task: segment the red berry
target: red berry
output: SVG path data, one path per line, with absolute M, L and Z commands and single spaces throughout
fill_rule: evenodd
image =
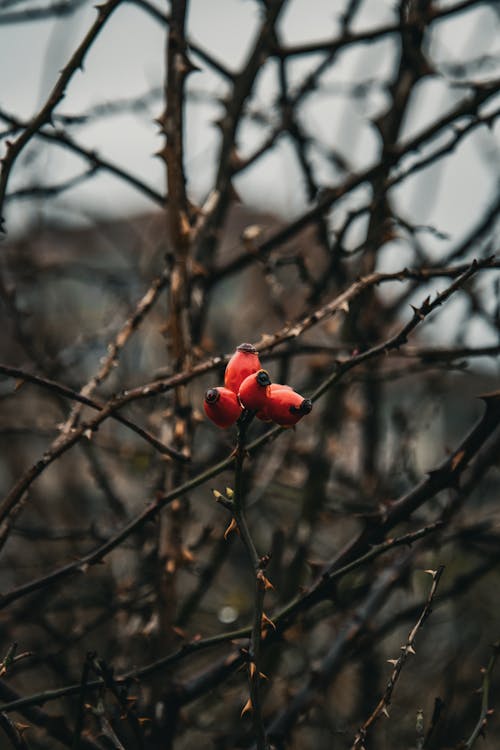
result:
M 236 351 L 229 361 L 225 371 L 224 383 L 225 387 L 237 393 L 242 382 L 245 378 L 261 369 L 261 364 L 256 349 L 252 344 L 246 343 L 242 343 L 237 347 Z
M 264 409 L 271 382 L 269 375 L 266 370 L 261 370 L 246 377 L 241 384 L 239 389 L 238 396 L 242 405 L 247 409 L 253 411 Z
M 268 413 L 268 406 L 273 396 L 280 390 L 291 391 L 293 392 L 293 389 L 288 385 L 272 383 L 269 389 L 268 393 L 268 397 L 262 409 L 257 412 L 256 416 L 263 421 L 271 422 L 272 420 Z
M 294 425 L 304 416 L 312 411 L 312 402 L 308 399 L 304 399 L 302 396 L 286 386 L 279 386 L 270 391 L 265 407 L 264 412 L 267 419 L 273 421 L 281 426 L 290 426 Z
M 241 414 L 242 408 L 235 393 L 224 387 L 217 387 L 206 390 L 204 402 L 204 410 L 210 420 L 220 427 L 225 428 L 234 424 Z

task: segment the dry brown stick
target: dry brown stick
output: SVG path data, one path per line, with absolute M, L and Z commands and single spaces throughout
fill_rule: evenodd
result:
M 456 4 L 440 8 L 431 5 L 416 21 L 410 20 L 396 24 L 389 24 L 376 28 L 358 32 L 346 32 L 340 37 L 319 42 L 314 42 L 287 46 L 275 51 L 276 55 L 290 57 L 336 51 L 351 44 L 371 42 L 391 34 L 400 34 L 418 29 L 421 22 L 429 23 L 466 10 L 480 4 L 484 0 L 462 0 Z
M 249 636 L 252 628 L 248 627 L 200 640 L 194 640 L 184 644 L 174 653 L 143 667 L 135 669 L 115 679 L 119 682 L 141 678 L 175 664 L 187 657 L 200 651 L 224 643 Z M 401 545 L 410 545 L 433 531 L 442 528 L 442 524 L 438 523 L 406 535 L 389 540 L 373 549 L 365 556 L 341 569 L 335 571 L 334 576 L 336 580 L 388 550 Z M 34 695 L 10 700 L 2 709 L 9 712 L 27 709 L 31 706 L 48 702 L 64 696 L 76 695 L 81 687 L 77 684 L 51 690 L 43 691 Z M 449 598 L 454 596 L 456 592 L 468 587 L 476 578 L 474 574 L 468 581 L 466 576 L 462 576 L 449 591 L 445 592 L 444 597 Z M 287 628 L 289 621 L 286 616 L 278 615 L 274 619 L 278 633 Z M 375 641 L 387 633 L 389 622 L 375 633 Z M 416 617 L 418 613 L 413 613 L 413 608 L 404 612 L 403 618 Z M 94 689 L 102 684 L 98 679 L 89 683 L 89 689 Z M 483 574 L 493 566 L 491 562 L 486 566 L 480 567 Z M 390 618 L 390 623 L 394 623 L 394 618 Z
M 314 583 L 304 595 L 290 604 L 287 609 L 289 615 L 303 608 L 306 602 L 316 602 L 331 585 L 328 576 L 337 568 L 348 563 L 366 550 L 367 545 L 380 542 L 384 534 L 402 520 L 407 519 L 416 508 L 443 489 L 455 484 L 470 461 L 499 424 L 500 392 L 485 398 L 486 408 L 485 414 L 458 447 L 436 470 L 393 505 L 387 515 L 381 515 L 379 519 L 359 534 L 325 570 L 321 578 Z M 47 575 L 29 582 L 0 597 L 0 606 L 4 607 L 11 602 L 25 595 L 63 579 L 101 560 L 129 536 L 158 514 L 162 508 L 232 465 L 235 457 L 233 452 L 230 456 L 159 498 L 103 544 L 77 561 L 57 569 Z M 446 298 L 477 270 L 479 264 L 472 264 L 468 271 L 460 277 L 432 303 L 426 301 L 420 310 L 416 310 L 410 322 L 388 341 L 352 358 L 345 363 L 316 390 L 315 399 L 325 391 L 345 373 L 360 363 L 381 355 L 391 347 L 400 346 L 407 334 Z M 281 431 L 276 426 L 248 445 L 247 449 L 251 454 L 272 439 Z M 15 507 L 17 501 L 10 497 L 11 507 Z
M 248 653 L 248 677 L 250 697 L 242 711 L 242 716 L 249 710 L 252 714 L 257 750 L 267 750 L 267 742 L 263 719 L 261 693 L 261 651 L 262 631 L 266 622 L 264 614 L 264 601 L 266 588 L 272 588 L 263 571 L 265 563 L 265 558 L 260 558 L 258 554 L 247 522 L 245 508 L 246 500 L 243 482 L 243 468 L 246 446 L 246 433 L 252 418 L 250 413 L 244 412 L 238 423 L 238 436 L 235 459 L 234 492 L 231 501 L 231 507 L 234 519 L 247 553 L 254 577 L 254 594 L 253 623 L 250 635 Z
M 256 257 L 262 258 L 267 256 L 273 249 L 281 245 L 313 222 L 339 200 L 366 182 L 371 182 L 381 173 L 385 172 L 388 166 L 394 166 L 405 156 L 415 152 L 451 126 L 460 117 L 476 113 L 481 105 L 496 95 L 500 87 L 500 79 L 494 79 L 476 89 L 472 95 L 462 100 L 448 113 L 409 139 L 393 146 L 384 159 L 360 172 L 351 174 L 340 185 L 324 190 L 316 205 L 301 216 L 256 245 L 252 253 L 246 252 L 215 268 L 206 283 L 210 286 L 220 282 L 225 277 L 243 269 L 255 262 Z M 432 156 L 433 163 L 450 150 L 448 144 L 441 149 L 436 149 Z M 462 134 L 482 124 L 482 120 L 474 119 Z M 419 161 L 410 168 L 414 174 L 419 168 Z M 422 163 L 422 168 L 430 163 L 426 158 Z
M 0 25 L 4 26 L 8 24 L 17 24 L 25 22 L 30 22 L 71 15 L 77 11 L 87 0 L 57 0 L 46 7 L 26 7 L 24 10 L 5 12 L 0 13 Z
M 170 276 L 165 270 L 161 275 L 155 278 L 144 295 L 137 304 L 133 312 L 122 326 L 114 339 L 107 345 L 107 354 L 101 364 L 100 368 L 80 390 L 80 396 L 88 398 L 95 390 L 109 375 L 117 363 L 122 350 L 132 335 L 140 325 L 146 316 L 150 312 L 162 291 L 168 283 Z M 72 409 L 70 414 L 59 430 L 63 435 L 67 435 L 74 427 L 82 411 L 82 405 L 77 405 Z
M 384 569 L 374 581 L 366 597 L 342 626 L 328 651 L 322 659 L 319 667 L 308 675 L 299 691 L 291 698 L 281 713 L 277 715 L 268 728 L 268 734 L 271 740 L 282 741 L 290 731 L 298 717 L 309 705 L 317 691 L 330 682 L 344 660 L 346 653 L 353 645 L 378 611 L 406 571 L 412 558 L 411 553 L 406 553 L 398 557 L 391 566 Z
M 370 728 L 382 714 L 389 716 L 388 709 L 392 699 L 393 692 L 402 669 L 409 655 L 415 654 L 414 645 L 418 632 L 432 611 L 431 607 L 441 577 L 444 570 L 444 566 L 440 566 L 437 570 L 426 571 L 432 575 L 433 582 L 423 609 L 416 623 L 410 632 L 405 644 L 401 648 L 401 654 L 397 659 L 388 661 L 393 664 L 393 669 L 383 695 L 382 696 L 371 714 L 362 725 L 358 731 L 352 746 L 351 750 L 365 750 L 364 743 L 367 733 Z
M 251 637 L 253 625 L 199 640 L 195 639 L 184 643 L 174 652 L 151 663 L 116 677 L 117 682 L 125 682 L 129 680 L 136 680 L 173 666 L 181 662 L 186 658 L 207 649 L 236 640 Z M 365 565 L 386 552 L 404 546 L 410 546 L 421 539 L 426 537 L 441 528 L 441 524 L 437 523 L 402 536 L 393 538 L 373 548 L 365 555 L 341 569 L 335 571 L 334 577 L 337 581 L 349 573 Z M 65 696 L 69 696 L 77 694 L 80 688 L 79 683 L 59 688 L 43 691 L 39 693 L 14 700 L 0 708 L 9 712 L 52 701 Z M 273 619 L 278 634 L 284 632 L 293 622 L 286 609 L 279 613 Z M 102 685 L 101 681 L 95 680 L 88 683 L 88 688 L 93 689 Z M 269 641 L 272 641 L 273 631 L 269 631 Z M 227 508 L 232 511 L 231 507 Z
M 337 378 L 339 374 L 344 374 L 346 370 L 358 365 L 365 361 L 369 360 L 381 353 L 387 353 L 394 350 L 399 350 L 401 346 L 407 343 L 408 337 L 424 318 L 447 301 L 452 294 L 464 285 L 464 283 L 476 273 L 479 267 L 489 267 L 495 258 L 491 257 L 481 261 L 474 260 L 469 267 L 451 284 L 442 292 L 436 295 L 432 302 L 430 297 L 426 298 L 420 307 L 411 306 L 413 310 L 413 316 L 406 324 L 387 340 L 380 345 L 375 346 L 343 363 L 339 367 L 339 373 L 335 373 L 316 389 L 312 395 L 313 400 L 323 394 Z
M 484 670 L 481 691 L 482 697 L 480 715 L 475 727 L 467 740 L 460 744 L 458 750 L 470 750 L 474 745 L 477 739 L 481 736 L 485 737 L 485 730 L 489 716 L 493 712 L 489 705 L 489 694 L 492 674 L 498 658 L 500 655 L 500 640 L 492 645 L 492 653 L 488 665 Z
M 188 200 L 186 188 L 184 132 L 185 126 L 186 85 L 189 74 L 196 70 L 188 55 L 186 33 L 188 0 L 172 0 L 166 54 L 165 109 L 158 121 L 164 137 L 164 146 L 158 155 L 165 161 L 168 201 L 166 206 L 167 230 L 169 245 L 167 258 L 171 271 L 171 282 L 168 301 L 167 355 L 174 371 L 190 370 L 192 365 L 191 326 L 191 223 L 192 209 Z M 157 607 L 159 623 L 158 635 L 160 648 L 169 646 L 173 635 L 172 627 L 175 623 L 178 595 L 178 571 L 185 563 L 183 541 L 186 506 L 175 505 L 159 519 L 157 544 Z M 179 383 L 174 389 L 172 427 L 172 441 L 178 452 L 190 457 L 192 448 L 193 424 L 190 397 L 187 384 Z M 179 465 L 160 481 L 167 492 L 186 480 L 187 475 Z
M 106 408 L 104 404 L 88 397 L 56 381 L 33 374 L 21 369 L 2 364 L 0 364 L 0 374 L 16 379 L 19 387 L 28 382 L 32 383 L 56 394 L 75 401 L 96 410 L 100 411 Z M 187 460 L 185 456 L 162 442 L 151 433 L 115 411 L 108 414 L 110 418 L 114 419 L 130 429 L 149 443 L 159 452 L 172 458 L 183 462 Z M 89 427 L 90 432 L 87 433 L 87 437 L 91 437 L 93 429 Z M 61 439 L 56 439 L 53 445 Z
M 3 231 L 3 223 L 2 210 L 10 173 L 21 152 L 43 125 L 51 122 L 53 112 L 64 96 L 67 86 L 78 69 L 82 68 L 86 55 L 103 27 L 113 12 L 122 0 L 110 0 L 97 7 L 97 17 L 80 44 L 62 70 L 58 79 L 49 96 L 40 110 L 32 119 L 19 137 L 15 140 L 7 143 L 7 151 L 1 162 L 0 177 L 0 231 Z
M 237 132 L 242 120 L 243 108 L 251 93 L 257 76 L 269 54 L 272 46 L 274 29 L 286 0 L 270 0 L 266 5 L 265 14 L 253 47 L 244 66 L 233 78 L 234 83 L 231 94 L 227 101 L 226 110 L 220 122 L 222 140 L 217 161 L 217 172 L 213 189 L 202 211 L 196 226 L 196 259 L 201 262 L 210 261 L 216 237 L 216 232 L 224 220 L 229 203 L 231 183 L 237 161 L 235 150 Z
M 58 145 L 71 151 L 84 159 L 94 171 L 101 170 L 108 172 L 129 184 L 142 193 L 158 205 L 163 206 L 165 202 L 165 197 L 140 179 L 120 166 L 99 155 L 95 150 L 84 147 L 71 136 L 67 131 L 57 127 L 52 131 L 47 130 L 43 127 L 35 133 L 35 137 Z M 17 129 L 25 129 L 29 128 L 29 123 L 16 117 L 0 108 L 0 118 Z
M 402 280 L 416 277 L 421 279 L 430 278 L 435 275 L 439 276 L 445 269 L 421 270 L 404 269 L 396 275 L 380 273 L 375 272 L 362 277 L 351 285 L 347 290 L 336 297 L 330 302 L 293 324 L 287 325 L 272 335 L 264 335 L 255 345 L 259 352 L 265 352 L 287 341 L 297 339 L 307 330 L 341 311 L 348 313 L 350 303 L 364 291 L 369 288 L 391 280 Z M 460 277 L 471 268 L 471 264 L 462 264 L 449 273 L 442 274 L 454 277 Z M 481 266 L 493 268 L 500 267 L 500 262 L 493 257 L 478 262 Z M 440 304 L 436 302 L 432 304 Z
M 59 713 L 55 713 L 49 714 L 41 710 L 35 703 L 22 712 L 27 721 L 45 730 L 49 736 L 54 738 L 63 745 L 71 749 L 73 744 L 73 732 L 69 729 L 64 716 Z M 19 697 L 17 693 L 3 681 L 0 681 L 0 698 L 4 701 L 12 701 Z M 81 750 L 102 750 L 102 745 L 89 737 L 82 737 L 80 745 Z
M 28 746 L 25 741 L 22 734 L 12 720 L 4 713 L 0 713 L 0 726 L 3 730 L 5 734 L 9 739 L 14 750 L 29 750 Z
M 76 176 L 75 176 L 57 183 L 48 184 L 32 183 L 7 194 L 5 198 L 5 203 L 13 201 L 41 197 L 46 199 L 60 194 L 82 184 L 91 178 L 95 176 L 97 168 L 92 165 Z
M 188 47 L 191 52 L 199 57 L 209 67 L 218 73 L 224 78 L 230 81 L 233 81 L 233 74 L 220 60 L 216 59 L 212 53 L 188 37 L 186 41 Z M 151 2 L 147 0 L 129 0 L 143 10 L 162 25 L 168 25 L 171 21 L 171 17 L 160 10 Z
M 464 263 L 454 266 L 417 269 L 407 268 L 395 273 L 375 273 L 362 277 L 349 286 L 347 290 L 313 312 L 305 316 L 295 323 L 287 324 L 272 335 L 265 334 L 254 345 L 260 353 L 268 353 L 284 342 L 297 340 L 302 333 L 341 311 L 348 313 L 350 302 L 369 287 L 392 281 L 402 281 L 408 279 L 426 280 L 440 277 L 457 278 L 471 267 L 471 263 Z M 178 373 L 161 378 L 125 392 L 118 399 L 116 408 L 137 399 L 146 398 L 171 390 L 178 384 L 188 382 L 227 363 L 229 356 L 216 356 L 193 366 L 190 371 Z M 482 269 L 500 269 L 500 260 L 493 257 L 478 261 L 478 267 Z
M 60 456 L 80 440 L 88 430 L 94 431 L 110 416 L 128 402 L 161 393 L 191 379 L 225 361 L 223 358 L 216 358 L 195 366 L 187 373 L 180 373 L 169 378 L 128 391 L 120 397 L 105 404 L 97 416 L 87 424 L 82 425 L 68 436 L 62 436 L 57 445 L 53 445 L 14 485 L 4 499 L 0 508 L 0 523 L 2 523 L 30 486 L 41 473 Z M 421 308 L 415 312 L 410 322 L 389 340 L 347 360 L 315 391 L 314 398 L 318 397 L 327 390 L 348 371 L 362 363 L 391 350 L 396 350 L 405 343 L 408 334 L 431 312 L 473 275 L 481 269 L 494 267 L 495 262 L 492 258 L 467 265 L 466 270 L 440 295 L 431 303 L 427 300 Z M 368 286 L 395 278 L 395 274 L 373 274 L 365 279 L 355 283 L 345 292 L 319 311 L 318 316 L 314 314 L 303 319 L 300 327 L 285 327 L 278 336 L 269 337 L 258 344 L 265 351 L 288 339 L 296 337 L 302 331 L 340 309 L 344 309 L 351 297 Z M 269 431 L 262 439 L 267 440 L 276 434 L 276 428 Z M 0 526 L 0 546 L 7 538 Z M 170 492 L 160 502 L 170 502 Z M 219 464 L 225 466 L 230 465 L 232 461 Z M 207 471 L 207 477 L 215 475 Z M 406 272 L 402 271 L 403 279 Z

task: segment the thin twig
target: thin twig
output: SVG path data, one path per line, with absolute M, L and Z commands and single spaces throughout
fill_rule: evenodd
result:
M 492 645 L 492 653 L 488 664 L 483 674 L 483 678 L 481 690 L 482 697 L 480 715 L 477 723 L 468 740 L 461 744 L 459 750 L 469 750 L 472 748 L 479 736 L 484 736 L 488 718 L 492 711 L 489 706 L 489 694 L 492 674 L 500 653 L 500 641 Z
M 2 216 L 3 206 L 10 174 L 16 160 L 25 147 L 42 126 L 51 122 L 53 112 L 64 96 L 67 86 L 78 69 L 82 68 L 86 55 L 105 24 L 122 0 L 108 0 L 97 8 L 97 17 L 80 44 L 62 70 L 58 79 L 49 96 L 40 110 L 32 119 L 19 137 L 15 140 L 7 143 L 7 151 L 1 162 L 0 177 L 0 231 L 3 231 L 3 224 L 4 220 Z
M 0 606 L 4 606 L 18 597 L 68 576 L 99 561 L 126 538 L 155 516 L 162 508 L 232 465 L 235 457 L 232 453 L 230 456 L 159 498 L 104 544 L 75 563 L 71 563 L 40 579 L 36 580 L 0 597 Z M 403 499 L 393 506 L 390 517 L 393 526 L 402 517 L 407 517 L 418 504 L 455 481 L 486 438 L 498 425 L 498 411 L 500 407 L 500 398 L 493 397 L 486 401 L 487 408 L 484 416 L 465 442 L 438 471 L 431 475 L 417 487 L 411 497 Z M 356 366 L 402 345 L 409 333 L 437 307 L 483 266 L 487 266 L 489 261 L 474 263 L 432 302 L 426 300 L 402 329 L 387 341 L 348 360 L 319 386 L 313 395 L 316 400 L 346 373 Z M 78 429 L 60 447 L 58 452 L 54 451 L 37 463 L 14 487 L 4 501 L 3 508 L 5 516 L 13 509 L 25 490 L 44 469 L 80 438 Z M 248 445 L 246 449 L 252 453 L 280 433 L 281 428 L 275 427 Z M 93 424 L 100 424 L 113 410 L 113 401 L 93 420 Z M 364 540 L 363 534 L 352 544 L 352 549 L 358 549 Z M 380 533 L 382 526 L 371 531 L 372 535 Z M 387 520 L 384 529 L 391 528 Z M 371 538 L 370 543 L 378 540 Z
M 427 571 L 431 573 L 433 580 L 425 605 L 416 623 L 410 632 L 405 644 L 401 648 L 401 654 L 396 660 L 389 660 L 394 666 L 385 690 L 383 694 L 372 713 L 361 726 L 356 736 L 353 744 L 351 750 L 364 750 L 364 744 L 368 731 L 382 714 L 389 716 L 388 709 L 391 703 L 393 692 L 402 669 L 409 655 L 415 654 L 414 645 L 418 632 L 430 614 L 433 600 L 441 577 L 444 570 L 444 566 L 440 566 L 436 571 Z
M 232 501 L 232 509 L 237 526 L 251 564 L 255 580 L 255 587 L 253 621 L 249 644 L 248 659 L 248 677 L 250 692 L 250 698 L 243 709 L 242 714 L 249 710 L 252 714 L 255 736 L 258 750 L 267 750 L 267 744 L 262 713 L 260 686 L 261 679 L 260 660 L 261 637 L 263 625 L 264 603 L 265 591 L 268 584 L 263 572 L 261 559 L 257 552 L 247 523 L 245 509 L 245 496 L 243 484 L 243 468 L 246 446 L 246 433 L 253 415 L 245 411 L 238 423 L 238 436 L 236 450 L 234 479 L 235 483 Z

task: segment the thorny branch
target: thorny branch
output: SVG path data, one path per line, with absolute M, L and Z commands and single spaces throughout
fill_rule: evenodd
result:
M 479 719 L 470 736 L 466 741 L 460 744 L 459 750 L 470 750 L 474 745 L 476 741 L 480 736 L 484 737 L 486 728 L 488 722 L 488 718 L 493 712 L 489 705 L 489 697 L 492 674 L 498 658 L 500 649 L 500 645 L 497 641 L 492 647 L 492 652 L 487 667 L 483 669 L 483 677 L 481 689 L 481 709 Z
M 21 587 L 15 592 L 0 596 L 0 606 L 4 606 L 15 598 L 61 579 L 99 561 L 128 537 L 157 515 L 162 508 L 185 495 L 192 489 L 199 486 L 220 473 L 234 462 L 234 453 L 229 457 L 161 496 L 131 521 L 119 532 L 96 550 L 88 554 L 76 563 L 69 564 L 38 580 Z M 387 341 L 359 355 L 355 355 L 340 365 L 336 372 L 325 380 L 312 395 L 315 400 L 322 395 L 347 372 L 362 363 L 403 345 L 409 333 L 465 281 L 478 271 L 482 264 L 474 262 L 461 276 L 432 302 L 426 299 L 420 309 L 416 309 L 409 323 Z M 106 407 L 89 423 L 75 430 L 60 446 L 56 446 L 39 461 L 21 481 L 17 483 L 4 500 L 0 510 L 0 519 L 4 521 L 3 542 L 11 529 L 5 521 L 26 490 L 42 471 L 62 453 L 76 443 L 83 429 L 93 431 L 113 410 L 113 404 Z M 456 453 L 459 457 L 450 473 L 440 469 L 422 485 L 426 488 L 428 484 L 437 491 L 446 485 L 446 481 L 452 481 L 466 465 L 469 453 L 477 449 L 476 441 L 471 438 L 469 452 L 461 447 Z M 493 397 L 487 401 L 486 417 L 481 422 L 481 438 L 484 430 L 487 436 L 497 425 L 498 398 Z M 264 445 L 279 432 L 279 428 L 273 428 L 247 446 L 247 450 L 252 453 Z M 420 494 L 416 491 L 416 498 L 420 499 Z M 396 509 L 392 515 L 398 518 Z M 488 266 L 489 260 L 483 263 Z
M 167 37 L 165 86 L 153 77 L 143 92 L 104 96 L 80 111 L 62 109 L 63 98 L 76 87 L 78 71 L 102 42 L 112 44 L 119 0 L 105 0 L 80 43 L 71 50 L 48 96 L 30 117 L 16 115 L 6 96 L 1 104 L 0 225 L 36 204 L 36 229 L 2 243 L 0 311 L 4 324 L 0 356 L 0 545 L 2 550 L 0 731 L 11 748 L 63 746 L 76 750 L 139 747 L 144 750 L 202 746 L 283 750 L 290 745 L 323 750 L 347 731 L 358 748 L 399 691 L 388 732 L 416 731 L 419 748 L 435 742 L 468 750 L 486 730 L 496 742 L 498 731 L 490 717 L 496 693 L 495 650 L 484 673 L 479 718 L 470 699 L 475 649 L 498 637 L 486 617 L 500 562 L 497 513 L 500 406 L 497 377 L 500 323 L 497 162 L 494 153 L 500 83 L 488 34 L 496 15 L 486 0 L 461 0 L 443 6 L 423 0 L 403 0 L 370 24 L 365 0 L 346 0 L 319 36 L 290 36 L 296 6 L 287 0 L 248 4 L 254 23 L 236 64 L 226 52 L 223 36 L 237 35 L 230 16 L 211 11 L 222 44 L 210 44 L 196 25 L 197 4 L 174 0 L 167 11 L 149 0 L 128 0 Z M 222 380 L 228 352 L 241 340 L 253 341 L 274 382 L 289 383 L 315 401 L 314 411 L 292 431 L 264 424 L 244 411 L 235 438 L 202 420 L 203 390 Z M 54 205 L 64 212 L 107 173 L 149 200 L 163 215 L 46 231 L 45 209 Z M 158 117 L 167 189 L 105 153 L 98 139 L 103 122 L 119 131 L 118 115 L 132 115 L 154 130 L 150 112 L 163 94 L 165 111 Z M 441 620 L 432 618 L 429 639 L 441 638 L 445 670 L 418 651 L 418 680 L 437 697 L 431 723 L 397 680 L 433 605 L 440 605 Z M 23 34 L 30 24 L 77 15 L 81 2 L 0 0 L 0 31 Z M 268 174 L 272 192 L 260 192 L 261 205 L 286 182 L 290 216 L 281 222 L 237 204 L 250 183 Z M 406 622 L 414 625 L 388 680 L 384 680 L 385 638 Z M 410 605 L 406 590 L 414 570 L 437 568 L 426 604 Z M 202 156 L 193 152 L 193 122 L 207 113 L 216 119 L 217 137 Z M 38 170 L 43 146 L 81 161 L 80 171 Z M 230 489 L 214 493 L 233 519 L 225 535 L 206 488 L 216 477 Z M 447 48 L 446 31 L 469 23 L 474 32 L 462 47 Z M 447 588 L 434 598 L 443 563 L 447 563 Z M 481 632 L 481 643 L 467 641 L 469 632 Z M 473 403 L 484 392 L 481 416 Z
M 391 703 L 392 695 L 401 672 L 407 659 L 411 655 L 416 653 L 414 646 L 418 632 L 431 613 L 431 608 L 441 576 L 444 570 L 444 566 L 440 566 L 436 571 L 427 571 L 432 575 L 433 581 L 425 605 L 420 616 L 409 634 L 405 644 L 401 648 L 401 653 L 397 659 L 389 660 L 393 666 L 393 670 L 388 681 L 385 691 L 371 714 L 363 723 L 356 736 L 351 750 L 364 750 L 364 745 L 368 731 L 382 714 L 389 717 L 389 713 L 388 709 Z
M 103 27 L 122 0 L 109 0 L 97 8 L 97 17 L 82 41 L 62 71 L 55 85 L 41 109 L 32 119 L 18 138 L 13 141 L 7 143 L 7 151 L 1 161 L 0 174 L 0 231 L 4 231 L 3 205 L 6 194 L 9 177 L 16 160 L 29 142 L 44 125 L 51 122 L 54 111 L 63 98 L 67 87 L 76 71 L 82 68 L 86 55 Z

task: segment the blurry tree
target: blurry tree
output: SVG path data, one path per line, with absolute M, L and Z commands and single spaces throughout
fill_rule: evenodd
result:
M 192 40 L 191 25 L 202 6 L 174 0 L 168 10 L 152 0 L 131 1 L 165 31 L 165 84 L 128 99 L 109 97 L 80 113 L 65 111 L 65 100 L 103 34 L 111 51 L 124 0 L 105 0 L 58 74 L 46 99 L 25 119 L 0 100 L 0 213 L 4 235 L 1 245 L 0 519 L 1 581 L 0 747 L 4 748 L 139 749 L 329 748 L 418 749 L 498 747 L 500 728 L 493 714 L 500 687 L 494 668 L 498 649 L 500 392 L 498 388 L 500 310 L 498 117 L 499 113 L 498 4 L 484 0 L 401 0 L 400 5 L 351 0 L 331 4 L 331 24 L 321 40 L 291 40 L 287 23 L 295 12 L 315 14 L 315 4 L 288 0 L 235 1 L 233 10 L 256 21 L 242 61 L 236 68 L 219 51 Z M 237 425 L 222 430 L 203 416 L 204 392 L 223 383 L 226 362 L 239 343 L 251 341 L 274 382 L 290 384 L 313 401 L 314 408 L 292 430 L 261 421 L 245 410 Z M 100 123 L 133 111 L 152 129 L 155 107 L 166 187 L 150 183 L 100 152 Z M 92 191 L 104 173 L 126 184 L 157 208 L 134 218 L 69 222 L 82 185 Z M 89 9 L 83 0 L 0 0 L 0 31 L 17 30 Z M 191 187 L 197 178 L 186 157 L 189 118 L 200 101 L 217 114 L 215 146 L 204 167 L 205 195 Z M 241 201 L 249 173 L 269 187 L 288 181 L 294 215 L 280 220 Z M 46 148 L 75 156 L 76 172 L 61 173 L 52 159 L 40 170 L 39 155 Z M 11 213 L 20 204 L 43 207 L 21 232 L 10 232 Z M 244 39 L 245 30 L 218 16 L 224 35 Z M 447 44 L 465 35 L 474 32 L 460 50 Z M 276 152 L 290 165 L 282 174 Z

